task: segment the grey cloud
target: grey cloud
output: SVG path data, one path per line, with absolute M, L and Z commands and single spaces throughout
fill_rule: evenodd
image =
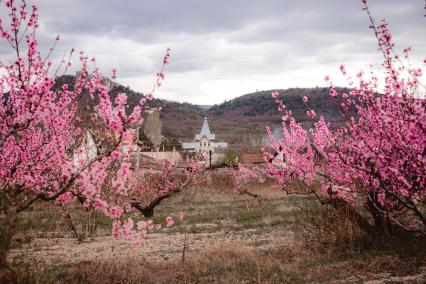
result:
M 41 29 L 38 35 L 42 50 L 47 50 L 59 33 L 62 37 L 53 58 L 57 60 L 62 56 L 63 50 L 68 50 L 72 47 L 85 50 L 91 55 L 96 57 L 99 67 L 108 74 L 112 67 L 119 67 L 119 75 L 133 88 L 140 88 L 140 79 L 158 71 L 164 51 L 168 47 L 172 48 L 171 64 L 167 68 L 168 73 L 178 79 L 165 82 L 165 94 L 170 98 L 199 101 L 202 95 L 206 96 L 206 103 L 214 96 L 214 102 L 220 102 L 230 93 L 237 95 L 257 84 L 263 87 L 280 88 L 279 82 L 267 84 L 267 77 L 279 74 L 276 78 L 299 76 L 302 72 L 307 79 L 299 84 L 309 85 L 312 80 L 311 76 L 317 76 L 319 69 L 324 70 L 324 75 L 341 63 L 352 64 L 358 69 L 367 64 L 380 62 L 381 58 L 366 15 L 361 9 L 361 0 L 195 0 L 131 0 L 123 1 L 89 0 L 34 0 L 40 9 Z M 371 10 L 376 19 L 387 18 L 399 48 L 411 46 L 418 51 L 414 55 L 417 60 L 426 47 L 423 0 L 370 0 Z M 0 42 L 0 56 L 5 57 L 9 50 Z M 242 78 L 243 80 L 229 81 L 233 78 Z M 4 11 L 0 11 L 0 16 L 4 18 Z
M 334 32 L 349 32 L 360 31 L 360 24 L 366 24 L 366 18 L 361 9 L 360 0 L 333 0 L 319 1 L 297 0 L 268 0 L 264 1 L 246 0 L 231 1 L 227 0 L 204 1 L 196 0 L 177 0 L 173 1 L 161 0 L 154 1 L 150 0 L 115 1 L 93 0 L 89 1 L 81 0 L 59 0 L 55 1 L 47 0 L 40 0 L 39 4 L 42 15 L 48 29 L 53 32 L 117 36 L 134 37 L 140 40 L 144 36 L 145 41 L 160 37 L 164 34 L 185 33 L 190 34 L 237 31 L 249 24 L 276 19 L 278 25 L 285 22 L 289 28 L 295 30 L 301 30 L 306 28 L 319 32 L 323 31 Z M 396 25 L 400 26 L 406 22 L 411 23 L 415 20 L 406 16 L 421 10 L 422 5 L 421 0 L 410 0 L 404 1 L 390 0 L 388 1 L 371 1 L 372 11 L 385 11 L 383 16 L 390 17 Z M 416 9 L 416 4 L 420 9 Z

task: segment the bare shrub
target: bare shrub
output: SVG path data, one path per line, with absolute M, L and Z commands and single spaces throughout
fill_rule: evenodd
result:
M 231 177 L 226 171 L 221 170 L 217 170 L 209 173 L 209 176 L 206 177 L 206 187 L 209 187 L 216 190 L 228 190 L 233 188 L 232 178 Z
M 297 231 L 302 237 L 307 246 L 320 251 L 340 249 L 356 249 L 361 242 L 366 240 L 366 235 L 356 223 L 351 221 L 345 213 L 334 209 L 330 206 L 322 205 L 316 200 L 312 199 L 307 199 L 296 205 L 295 223 Z

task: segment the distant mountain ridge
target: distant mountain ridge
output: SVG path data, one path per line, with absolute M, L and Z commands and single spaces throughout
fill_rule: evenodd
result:
M 205 110 L 209 110 L 213 105 L 198 105 L 199 107 Z

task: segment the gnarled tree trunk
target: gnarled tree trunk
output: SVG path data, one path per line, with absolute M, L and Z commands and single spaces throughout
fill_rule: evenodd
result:
M 16 275 L 12 269 L 8 264 L 7 260 L 7 256 L 11 246 L 12 242 L 12 238 L 14 234 L 15 228 L 14 224 L 16 223 L 16 214 L 11 210 L 7 212 L 5 218 L 2 220 L 0 220 L 0 283 L 16 283 Z

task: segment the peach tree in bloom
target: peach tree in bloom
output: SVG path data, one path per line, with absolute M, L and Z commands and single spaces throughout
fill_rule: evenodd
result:
M 396 55 L 391 33 L 386 22 L 376 23 L 370 13 L 366 1 L 361 1 L 370 21 L 370 26 L 378 40 L 379 51 L 383 54 L 384 81 L 383 86 L 379 87 L 381 81 L 373 72 L 367 76 L 361 71 L 353 79 L 342 64 L 340 71 L 347 79 L 351 87 L 349 92 L 345 93 L 338 92 L 328 76 L 324 79 L 330 84 L 330 102 L 339 105 L 344 123 L 338 126 L 333 126 L 322 117 L 317 117 L 315 110 L 310 108 L 308 99 L 304 97 L 303 102 L 307 107 L 307 116 L 312 119 L 313 127 L 308 129 L 295 120 L 291 113 L 279 98 L 278 93 L 273 93 L 278 108 L 282 115 L 282 138 L 276 140 L 269 130 L 270 142 L 270 151 L 265 151 L 264 156 L 267 166 L 266 174 L 274 178 L 278 185 L 289 193 L 310 194 L 316 195 L 321 202 L 330 204 L 337 210 L 343 212 L 366 232 L 373 235 L 390 235 L 403 232 L 426 235 L 426 114 L 425 88 L 420 81 L 426 60 L 417 65 L 408 64 L 409 48 L 405 50 L 403 56 Z M 287 185 L 292 181 L 303 182 L 304 190 L 297 192 Z
M 131 212 L 148 210 L 139 202 L 145 191 L 152 195 L 152 189 L 132 184 L 134 174 L 131 165 L 131 158 L 136 148 L 132 139 L 135 129 L 143 123 L 142 112 L 148 108 L 147 103 L 164 78 L 163 70 L 169 59 L 169 50 L 163 60 L 163 67 L 156 77 L 156 82 L 152 91 L 142 98 L 129 114 L 126 94 L 120 93 L 112 100 L 104 83 L 104 78 L 91 60 L 82 51 L 79 55 L 80 67 L 72 86 L 65 83 L 59 85 L 54 81 L 59 69 L 66 72 L 71 65 L 71 60 L 63 60 L 57 67 L 50 59 L 51 51 L 43 58 L 38 48 L 38 43 L 35 35 L 39 24 L 37 7 L 27 5 L 26 1 L 8 0 L 0 3 L 8 13 L 8 17 L 0 19 L 0 33 L 3 46 L 8 45 L 13 52 L 13 59 L 8 62 L 0 62 L 0 231 L 0 267 L 6 267 L 6 256 L 19 214 L 38 202 L 50 202 L 64 205 L 76 201 L 103 213 L 114 220 L 114 236 L 122 236 L 139 243 L 150 230 L 158 229 L 160 225 L 144 219 L 136 223 L 127 217 Z M 98 147 L 95 153 L 86 153 L 80 142 L 86 134 L 79 126 L 82 122 L 76 114 L 78 107 L 77 101 L 82 97 L 92 98 L 96 103 L 93 109 L 92 121 L 101 125 L 102 129 L 92 132 L 92 136 L 105 135 L 99 139 L 109 140 L 103 147 Z M 178 191 L 194 179 L 189 170 L 181 170 L 178 178 L 172 178 L 177 174 L 175 168 L 165 165 L 161 173 L 165 185 L 155 193 L 163 199 Z M 167 217 L 167 225 L 171 225 L 174 219 Z M 149 218 L 153 214 L 143 214 Z

